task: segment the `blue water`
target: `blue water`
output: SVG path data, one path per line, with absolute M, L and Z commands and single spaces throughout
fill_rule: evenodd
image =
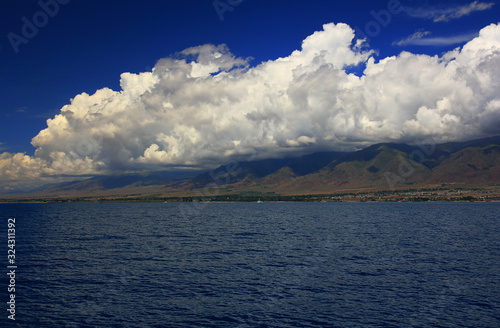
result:
M 150 203 L 69 204 L 0 204 L 0 227 L 2 244 L 7 245 L 7 218 L 16 217 L 17 262 L 16 287 L 16 322 L 9 321 L 4 308 L 2 322 L 15 327 L 500 327 L 500 203 L 222 203 L 200 204 Z M 7 301 L 7 251 L 5 251 L 0 289 L 3 301 Z

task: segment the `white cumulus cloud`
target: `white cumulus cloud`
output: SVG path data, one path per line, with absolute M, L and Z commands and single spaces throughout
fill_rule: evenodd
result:
M 160 59 L 151 72 L 121 74 L 121 91 L 104 88 L 91 95 L 84 93 L 74 96 L 32 141 L 36 151 L 33 157 L 22 154 L 4 153 L 0 155 L 0 183 L 11 186 L 16 181 L 49 177 L 80 175 L 186 166 L 208 167 L 230 161 L 281 156 L 296 152 L 312 152 L 318 150 L 345 150 L 380 142 L 412 142 L 431 137 L 438 141 L 462 140 L 500 133 L 500 26 L 493 24 L 484 28 L 479 35 L 462 47 L 441 56 L 418 55 L 407 52 L 375 61 L 372 51 L 362 50 L 352 28 L 345 24 L 330 23 L 305 39 L 300 49 L 285 57 L 267 61 L 251 67 L 248 58 L 236 58 L 226 46 L 205 45 L 188 49 L 172 57 Z M 346 69 L 362 63 L 367 65 L 362 77 L 347 73 Z

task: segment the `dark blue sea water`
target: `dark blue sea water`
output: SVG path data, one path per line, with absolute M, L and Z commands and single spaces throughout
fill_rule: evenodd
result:
M 26 327 L 500 327 L 500 203 L 235 203 L 185 204 L 181 211 L 178 204 L 148 203 L 67 204 L 0 204 L 0 229 L 4 252 L 2 267 L 3 326 Z M 7 220 L 16 217 L 16 322 L 7 319 Z

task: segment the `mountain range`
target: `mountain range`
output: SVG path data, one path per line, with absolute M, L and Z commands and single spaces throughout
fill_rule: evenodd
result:
M 26 194 L 10 197 L 120 197 L 155 196 L 159 197 L 182 196 L 204 196 L 249 193 L 292 195 L 299 194 L 350 192 L 373 190 L 389 190 L 433 187 L 447 185 L 458 187 L 479 187 L 498 186 L 500 182 L 500 136 L 496 136 L 472 141 L 435 144 L 414 145 L 391 143 L 382 143 L 373 145 L 361 150 L 352 152 L 321 152 L 297 157 L 228 163 L 210 171 L 165 171 L 103 176 L 99 176 L 84 180 L 48 185 Z

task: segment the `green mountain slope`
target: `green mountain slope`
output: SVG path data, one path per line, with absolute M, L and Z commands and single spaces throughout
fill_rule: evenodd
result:
M 157 172 L 98 177 L 80 181 L 49 186 L 27 196 L 67 197 L 72 196 L 149 195 L 189 195 L 208 188 L 217 189 L 217 193 L 268 192 L 283 194 L 302 194 L 332 192 L 346 190 L 385 189 L 426 187 L 447 184 L 482 186 L 500 184 L 500 136 L 478 140 L 421 146 L 386 143 L 373 145 L 355 152 L 322 152 L 294 158 L 268 159 L 250 162 L 235 162 L 223 165 L 213 170 L 196 174 L 192 171 L 178 172 Z

